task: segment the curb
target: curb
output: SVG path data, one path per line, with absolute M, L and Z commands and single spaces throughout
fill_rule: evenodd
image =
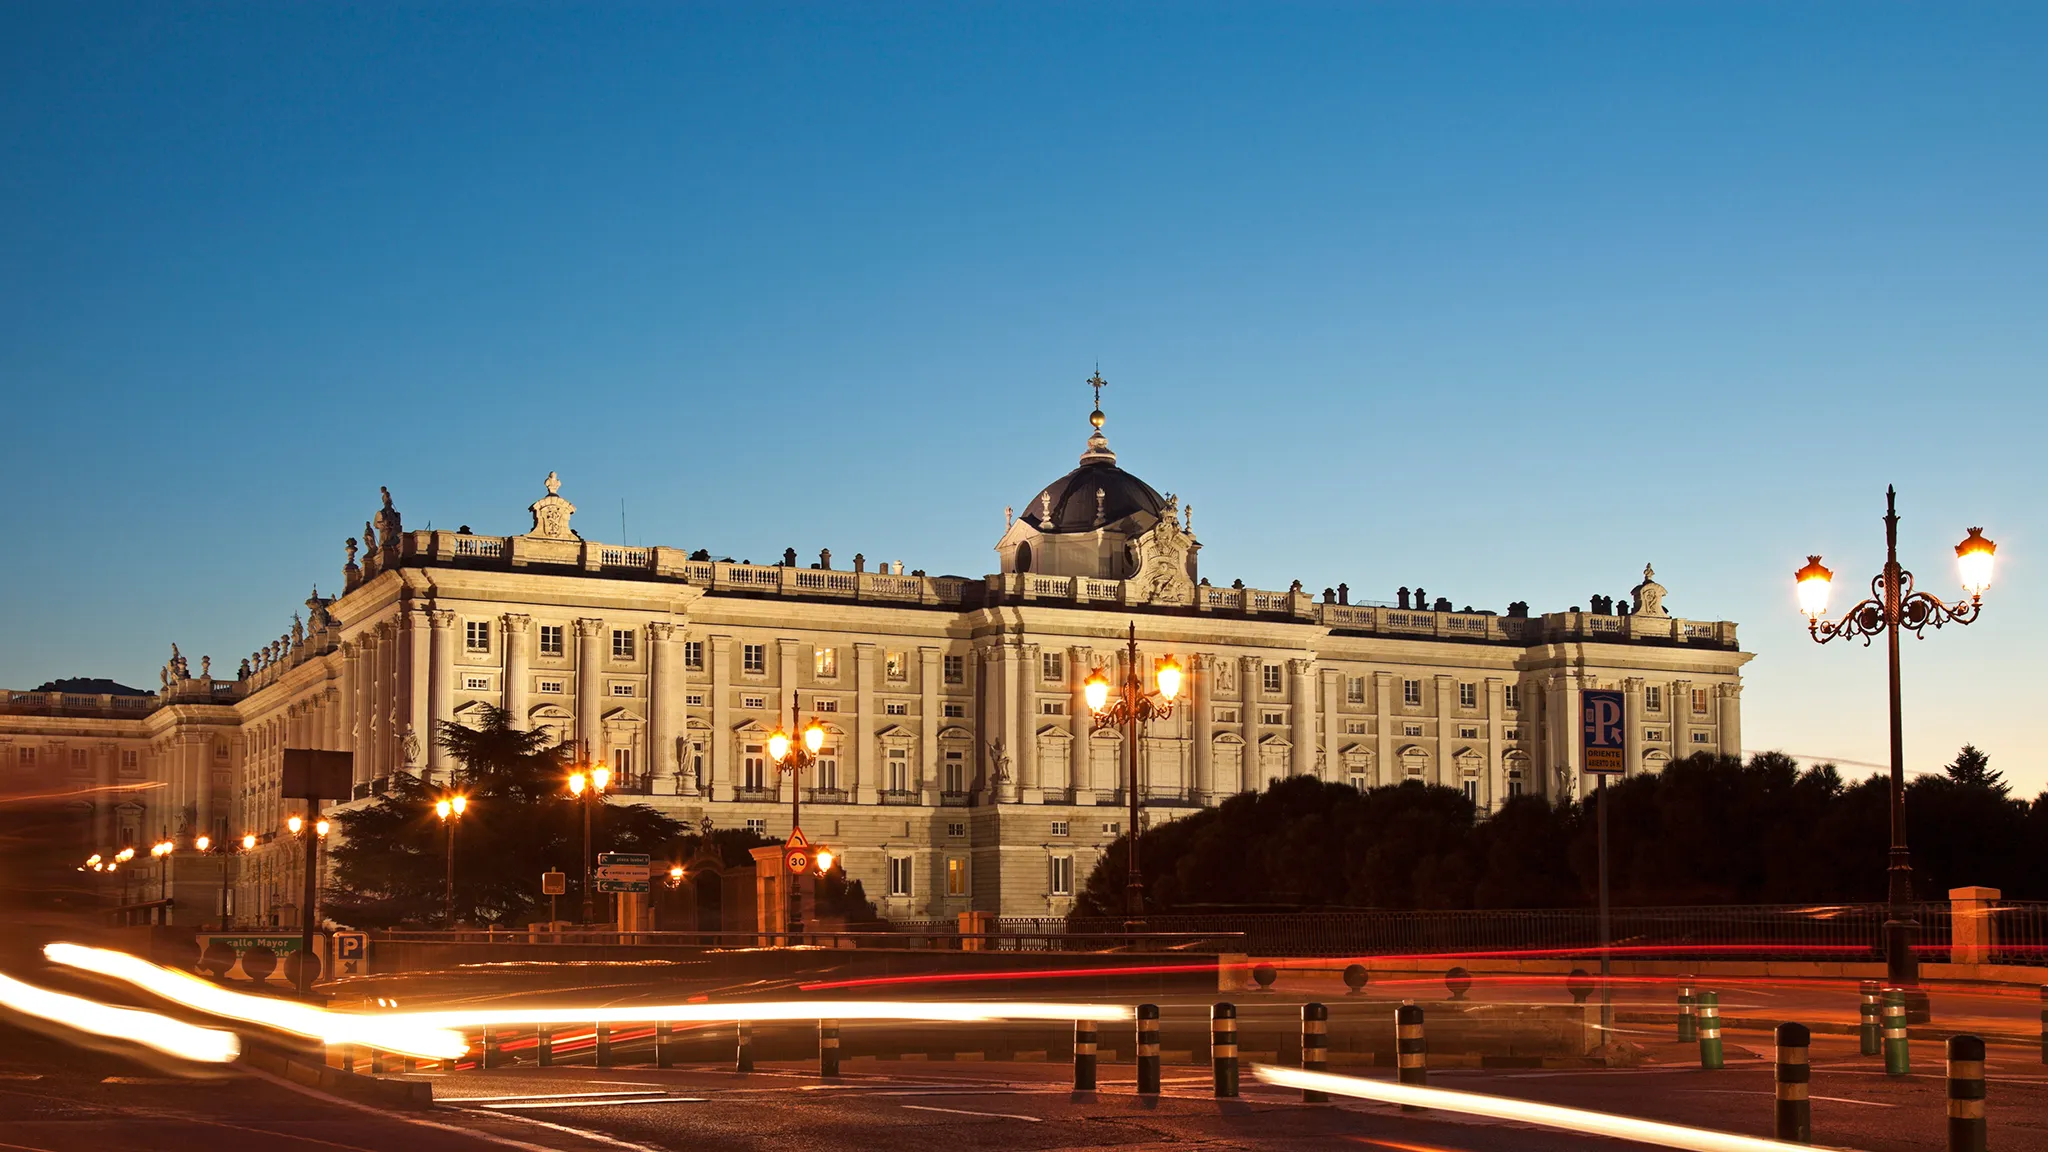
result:
M 271 1049 L 251 1047 L 242 1052 L 239 1062 L 297 1084 L 361 1104 L 415 1110 L 430 1109 L 434 1104 L 432 1082 L 365 1076 Z

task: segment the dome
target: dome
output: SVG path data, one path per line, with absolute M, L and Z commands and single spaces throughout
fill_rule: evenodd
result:
M 1042 493 L 1032 499 L 1020 518 L 1042 533 L 1089 532 L 1141 512 L 1161 516 L 1168 502 L 1146 482 L 1116 466 L 1112 460 L 1085 459 L 1083 464 L 1047 486 Z M 1102 492 L 1099 517 L 1097 491 Z

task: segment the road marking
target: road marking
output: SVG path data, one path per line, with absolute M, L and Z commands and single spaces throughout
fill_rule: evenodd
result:
M 701 1103 L 708 1102 L 706 1098 L 660 1096 L 656 1097 L 616 1097 L 597 1099 L 488 1103 L 480 1105 L 481 1109 L 493 1111 L 574 1108 L 590 1109 L 634 1105 L 681 1103 Z
M 1699 1094 L 1720 1094 L 1756 1097 L 1761 1096 L 1772 1096 L 1773 1092 L 1751 1090 L 1704 1088 L 1679 1088 L 1677 1091 Z M 1807 1099 L 1849 1104 L 1854 1104 L 1887 1108 L 1895 1108 L 1899 1105 L 1874 1101 L 1816 1095 L 1810 1095 Z
M 454 1103 L 472 1103 L 607 1098 L 633 1097 L 665 1094 L 661 1089 L 646 1092 L 608 1092 L 504 1095 L 494 1096 L 472 1096 L 468 1097 L 452 1096 L 442 1098 Z
M 1043 1122 L 1042 1118 L 1019 1114 L 1005 1114 L 907 1104 L 901 1106 L 908 1109 L 932 1112 L 956 1114 L 988 1118 L 1000 1118 L 1018 1120 L 1028 1122 Z

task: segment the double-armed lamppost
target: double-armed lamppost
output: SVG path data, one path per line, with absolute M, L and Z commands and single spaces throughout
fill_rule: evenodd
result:
M 580 767 L 572 771 L 568 778 L 567 783 L 571 796 L 577 799 L 583 810 L 583 842 L 582 922 L 587 926 L 594 920 L 594 898 L 592 890 L 592 804 L 602 805 L 612 776 L 608 766 L 601 762 L 586 771 Z
M 1995 545 L 1973 526 L 1956 549 L 1961 584 L 1970 601 L 1946 603 L 1931 594 L 1914 590 L 1912 574 L 1898 563 L 1895 493 L 1888 485 L 1886 516 L 1887 560 L 1881 573 L 1871 581 L 1872 597 L 1853 605 L 1836 621 L 1824 619 L 1832 575 L 1815 554 L 1796 574 L 1799 605 L 1809 620 L 1809 632 L 1817 642 L 1860 637 L 1866 646 L 1881 632 L 1887 636 L 1889 665 L 1890 799 L 1887 912 L 1883 936 L 1889 983 L 1902 987 L 1917 986 L 1917 962 L 1913 949 L 1919 927 L 1913 911 L 1909 852 L 1906 845 L 1900 668 L 1900 633 L 1905 630 L 1923 639 L 1925 627 L 1973 623 L 1981 613 L 1981 595 L 1991 582 Z
M 1127 921 L 1134 924 L 1143 919 L 1143 882 L 1139 864 L 1140 803 L 1137 767 L 1137 747 L 1146 723 L 1170 716 L 1181 687 L 1183 668 L 1170 654 L 1155 669 L 1156 694 L 1148 689 L 1140 669 L 1134 622 L 1129 625 L 1126 663 L 1120 683 L 1113 684 L 1099 664 L 1083 682 L 1084 697 L 1093 714 L 1093 729 L 1123 728 L 1126 791 L 1129 817 L 1126 890 Z
M 454 926 L 455 845 L 457 824 L 465 812 L 468 805 L 467 796 L 458 792 L 442 797 L 436 801 L 434 811 L 446 828 L 447 840 L 446 877 L 444 892 L 444 928 L 452 930 Z
M 175 850 L 175 843 L 168 838 L 153 845 L 151 849 L 151 856 L 156 858 L 160 881 L 160 902 L 168 899 L 167 890 L 169 867 L 169 857 Z
M 767 750 L 775 768 L 790 775 L 792 811 L 792 840 L 800 830 L 800 773 L 806 768 L 814 766 L 824 742 L 825 731 L 815 716 L 802 730 L 800 743 L 780 726 L 768 737 Z M 802 915 L 800 877 L 785 861 L 789 889 L 787 918 L 788 940 L 794 945 L 802 928 Z M 798 705 L 797 693 L 792 689 L 790 723 L 794 723 Z M 818 859 L 821 868 L 828 865 L 829 854 L 819 854 Z

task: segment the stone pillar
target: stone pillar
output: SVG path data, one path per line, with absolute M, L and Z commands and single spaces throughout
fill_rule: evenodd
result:
M 579 744 L 581 760 L 594 763 L 606 753 L 601 748 L 602 695 L 601 678 L 602 666 L 601 643 L 604 621 L 600 618 L 585 618 L 576 619 L 577 648 L 576 667 L 576 695 L 574 713 L 575 737 Z
M 1012 752 L 1012 774 L 1019 800 L 1026 803 L 1037 803 L 1043 795 L 1037 758 L 1037 735 L 1039 712 L 1037 704 L 1038 686 L 1043 679 L 1040 645 L 1025 642 L 1017 647 L 1015 706 L 1016 724 L 1013 738 L 1016 746 Z
M 373 630 L 366 631 L 350 646 L 344 645 L 345 656 L 350 659 L 353 672 L 351 681 L 354 731 L 354 782 L 359 785 L 368 785 L 375 775 L 376 757 L 374 714 L 374 698 L 376 671 L 376 642 Z
M 1187 700 L 1194 786 L 1199 801 L 1205 804 L 1212 803 L 1220 791 L 1214 776 L 1213 751 L 1213 735 L 1212 678 L 1216 657 L 1210 653 L 1196 652 L 1190 656 L 1188 673 Z
M 501 618 L 504 654 L 502 696 L 503 706 L 510 715 L 512 727 L 523 731 L 530 727 L 530 652 L 531 616 L 509 612 Z
M 1344 775 L 1339 766 L 1338 759 L 1342 727 L 1340 712 L 1342 706 L 1344 687 L 1342 670 L 1327 667 L 1320 670 L 1322 708 L 1321 767 L 1318 774 L 1326 781 L 1341 781 Z
M 1644 679 L 1637 677 L 1624 678 L 1624 737 L 1625 751 L 1624 778 L 1638 774 L 1643 770 L 1642 730 L 1644 711 L 1643 689 Z
M 1435 692 L 1434 712 L 1436 723 L 1432 761 L 1435 779 L 1425 782 L 1456 789 L 1462 787 L 1462 781 L 1454 773 L 1452 758 L 1459 714 L 1457 681 L 1454 676 L 1439 674 L 1432 679 Z
M 1577 673 L 1566 671 L 1555 676 L 1549 700 L 1552 765 L 1566 768 L 1578 798 L 1582 798 L 1590 791 L 1583 770 L 1583 756 L 1578 727 L 1582 704 L 1581 697 L 1582 686 Z M 1553 781 L 1553 795 L 1564 795 L 1555 791 Z
M 1715 689 L 1718 699 L 1718 716 L 1719 748 L 1722 755 L 1737 758 L 1741 757 L 1740 693 L 1742 684 L 1738 681 L 1716 684 Z
M 680 789 L 676 782 L 680 768 L 678 739 L 686 729 L 685 678 L 677 652 L 676 627 L 672 621 L 654 621 L 647 626 L 650 676 L 648 711 L 649 747 L 647 751 L 649 792 L 654 793 L 661 790 L 656 780 L 668 780 L 667 792 L 680 794 Z
M 1691 693 L 1693 684 L 1688 680 L 1673 680 L 1669 688 L 1670 700 L 1668 708 L 1671 722 L 1672 759 L 1676 759 L 1691 755 L 1694 750 L 1691 740 L 1690 726 L 1693 720 Z M 1573 717 L 1577 716 L 1577 702 L 1574 698 Z
M 880 760 L 876 743 L 874 689 L 878 650 L 874 643 L 863 642 L 854 644 L 855 704 L 852 767 L 855 777 L 855 799 L 864 805 L 879 805 L 880 779 Z M 842 759 L 847 759 L 842 749 Z
M 1954 964 L 1989 964 L 1992 949 L 1996 943 L 1991 908 L 2002 896 L 2001 890 L 1987 887 L 1970 886 L 1950 889 L 1952 937 L 1950 962 Z
M 432 686 L 431 613 L 425 607 L 407 610 L 405 619 L 408 639 L 406 646 L 407 673 L 404 679 L 406 693 L 401 728 L 410 732 L 418 743 L 418 751 L 414 766 L 431 763 L 431 750 L 434 744 L 430 708 Z
M 113 829 L 112 813 L 118 800 L 115 792 L 119 747 L 115 742 L 103 741 L 96 744 L 95 782 L 98 790 L 93 806 L 92 831 L 94 850 L 103 852 L 112 843 Z
M 1376 672 L 1373 677 L 1374 685 L 1376 750 L 1372 782 L 1374 786 L 1396 782 L 1393 772 L 1394 748 L 1394 718 L 1396 713 L 1393 692 L 1394 675 L 1389 672 Z
M 453 760 L 439 738 L 444 724 L 452 721 L 454 705 L 453 625 L 456 617 L 452 611 L 436 609 L 429 612 L 431 635 L 430 712 L 427 725 L 419 733 L 430 769 L 443 781 L 452 779 Z
M 1256 656 L 1240 657 L 1241 736 L 1243 741 L 1238 790 L 1262 790 L 1265 784 L 1260 735 L 1259 716 L 1263 694 L 1261 679 L 1264 660 Z
M 1504 800 L 1506 791 L 1504 782 L 1506 738 L 1505 680 L 1500 677 L 1489 677 L 1485 680 L 1488 744 L 1486 754 L 1487 769 L 1482 790 L 1483 811 L 1495 811 Z
M 1016 803 L 1019 797 L 1017 766 L 1019 758 L 1017 690 L 1018 649 L 999 641 L 983 650 L 988 679 L 982 698 L 989 703 L 988 716 L 982 725 L 984 755 L 991 740 L 1000 740 L 1002 749 L 1009 762 L 995 792 L 999 803 Z M 992 776 L 999 768 L 991 759 L 989 767 Z
M 942 651 L 936 646 L 919 647 L 920 729 L 919 791 L 923 793 L 921 800 L 926 803 L 936 802 L 936 779 L 939 768 L 938 733 L 944 725 L 940 700 L 940 689 L 942 685 Z
M 784 715 L 784 710 L 792 707 L 793 694 L 801 685 L 800 662 L 804 646 L 800 640 L 793 638 L 779 638 L 777 642 L 778 656 L 778 674 L 774 697 L 771 701 L 772 709 L 777 715 Z M 804 720 L 800 697 L 794 697 L 798 714 L 788 717 L 789 731 L 794 735 Z
M 1314 773 L 1316 744 L 1316 719 L 1314 669 L 1314 656 L 1304 658 L 1291 658 L 1288 662 L 1291 679 L 1293 708 L 1290 737 L 1292 741 L 1290 775 L 1310 775 Z
M 1092 761 L 1093 715 L 1088 706 L 1083 685 L 1093 668 L 1092 649 L 1086 646 L 1074 646 L 1068 650 L 1070 687 L 1069 718 L 1070 741 L 1067 784 L 1076 803 L 1095 803 L 1089 779 L 1089 766 Z
M 711 685 L 709 698 L 711 706 L 710 778 L 702 783 L 708 799 L 730 799 L 733 762 L 730 685 L 732 636 L 712 635 L 707 638 L 707 658 L 710 664 Z

